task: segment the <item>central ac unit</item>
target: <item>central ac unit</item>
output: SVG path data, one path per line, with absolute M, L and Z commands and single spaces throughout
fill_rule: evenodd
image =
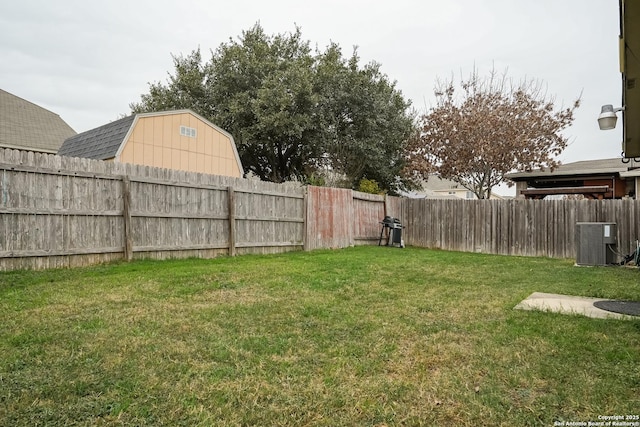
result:
M 610 265 L 617 262 L 617 223 L 591 222 L 578 222 L 576 225 L 576 236 L 577 254 L 576 265 L 589 265 L 593 266 Z

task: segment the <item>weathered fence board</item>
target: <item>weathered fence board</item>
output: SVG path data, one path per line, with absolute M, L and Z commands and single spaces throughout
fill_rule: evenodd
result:
M 616 222 L 618 232 L 618 251 L 625 255 L 635 250 L 640 230 L 638 214 L 640 201 L 630 200 L 466 200 L 403 199 L 402 220 L 406 227 L 403 234 L 406 244 L 416 246 L 449 250 L 523 256 L 542 256 L 560 258 L 576 258 L 575 226 L 576 222 Z
M 411 199 L 367 194 L 344 189 L 303 186 L 297 183 L 278 184 L 147 167 L 0 149 L 0 270 L 68 267 L 99 263 L 120 259 L 196 257 L 212 257 L 224 254 L 273 253 L 299 249 L 338 248 L 363 244 L 378 244 L 381 228 L 380 221 L 387 215 L 398 218 L 404 226 L 403 239 L 407 245 L 449 250 L 523 256 L 575 258 L 575 223 L 580 222 L 615 222 L 618 226 L 618 251 L 622 254 L 632 253 L 640 236 L 640 201 L 632 200 L 451 200 Z
M 352 218 L 347 218 L 344 220 L 353 222 L 353 244 L 357 245 L 370 244 L 377 244 L 381 227 L 380 221 L 385 217 L 385 198 L 379 195 L 375 195 L 357 192 L 354 191 L 352 196 L 353 212 Z
M 103 169 L 98 169 L 95 174 L 88 174 L 80 168 L 75 171 L 62 172 L 59 168 L 60 164 L 59 157 L 9 150 L 0 150 L 0 161 L 3 165 L 0 169 L 0 211 L 2 217 L 0 233 L 0 268 L 38 268 L 77 265 L 69 259 L 74 257 L 92 262 L 100 262 L 113 259 L 113 254 L 122 250 L 122 212 L 120 183 L 111 177 L 106 176 Z M 46 159 L 52 160 L 48 168 Z
M 402 206 L 402 198 L 370 194 L 344 189 L 318 187 L 308 186 L 307 191 L 306 237 L 307 241 L 305 248 L 309 250 L 323 248 L 340 248 L 357 245 L 378 244 L 380 236 L 381 227 L 380 223 L 386 215 L 400 217 Z
M 353 245 L 353 226 L 352 189 L 326 188 L 307 186 L 307 236 L 306 248 L 310 250 L 322 248 L 341 248 Z
M 304 240 L 304 188 L 296 183 L 279 184 L 106 162 L 0 149 L 0 269 L 63 267 L 107 262 L 116 259 L 159 258 L 198 256 L 209 257 L 230 253 L 271 253 L 302 248 Z

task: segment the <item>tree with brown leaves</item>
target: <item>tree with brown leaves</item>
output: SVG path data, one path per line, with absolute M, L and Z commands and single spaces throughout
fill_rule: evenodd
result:
M 516 85 L 505 73 L 499 74 L 493 69 L 487 78 L 481 78 L 475 69 L 468 79 L 460 79 L 461 96 L 452 80 L 438 83 L 435 89 L 436 105 L 419 120 L 419 130 L 409 143 L 407 153 L 407 172 L 424 179 L 433 174 L 456 182 L 471 191 L 480 199 L 489 198 L 494 187 L 504 182 L 509 183 L 504 175 L 512 171 L 528 171 L 534 168 L 548 168 L 552 170 L 560 163 L 555 159 L 567 146 L 569 139 L 560 133 L 574 121 L 574 109 L 579 108 L 580 98 L 575 101 L 571 107 L 556 109 L 554 98 L 546 95 L 539 81 L 525 80 Z

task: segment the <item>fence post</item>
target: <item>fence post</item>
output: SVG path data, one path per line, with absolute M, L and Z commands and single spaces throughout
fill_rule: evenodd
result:
M 386 217 L 389 215 L 388 198 L 387 194 L 385 192 L 384 197 L 384 217 Z
M 228 193 L 228 203 L 229 225 L 229 256 L 236 256 L 236 237 L 235 204 L 235 192 L 233 187 L 229 186 L 227 189 Z
M 309 251 L 308 242 L 308 235 L 307 237 L 309 219 L 308 214 L 309 209 L 308 208 L 309 198 L 308 193 L 309 187 L 308 185 L 304 187 L 303 198 L 303 231 L 302 229 L 303 237 L 302 235 L 303 241 L 303 251 Z
M 355 205 L 354 190 L 350 189 L 350 194 L 349 203 L 347 211 L 347 215 L 349 216 L 348 221 L 349 226 L 348 231 L 349 236 L 348 241 L 348 246 L 352 247 L 355 246 L 355 230 L 356 226 Z
M 123 190 L 123 208 L 124 230 L 124 259 L 130 262 L 133 258 L 133 246 L 131 228 L 131 213 L 130 209 L 131 199 L 131 186 L 129 177 L 125 174 L 122 178 Z

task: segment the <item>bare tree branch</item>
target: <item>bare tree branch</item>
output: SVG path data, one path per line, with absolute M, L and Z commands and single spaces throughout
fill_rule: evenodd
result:
M 516 170 L 530 170 L 534 168 L 548 168 L 552 170 L 560 163 L 555 159 L 567 147 L 568 139 L 560 133 L 574 121 L 574 110 L 580 106 L 580 97 L 568 108 L 556 109 L 554 97 L 549 97 L 545 86 L 538 80 L 524 79 L 517 83 L 507 77 L 506 70 L 500 74 L 494 69 L 483 79 L 475 69 L 467 79 L 462 79 L 458 88 L 452 79 L 446 81 L 438 80 L 435 88 L 436 104 L 420 121 L 420 132 L 411 139 L 407 149 L 407 169 L 409 173 L 425 178 L 434 173 L 456 182 L 473 192 L 479 198 L 489 198 L 493 188 L 505 181 L 504 174 Z

